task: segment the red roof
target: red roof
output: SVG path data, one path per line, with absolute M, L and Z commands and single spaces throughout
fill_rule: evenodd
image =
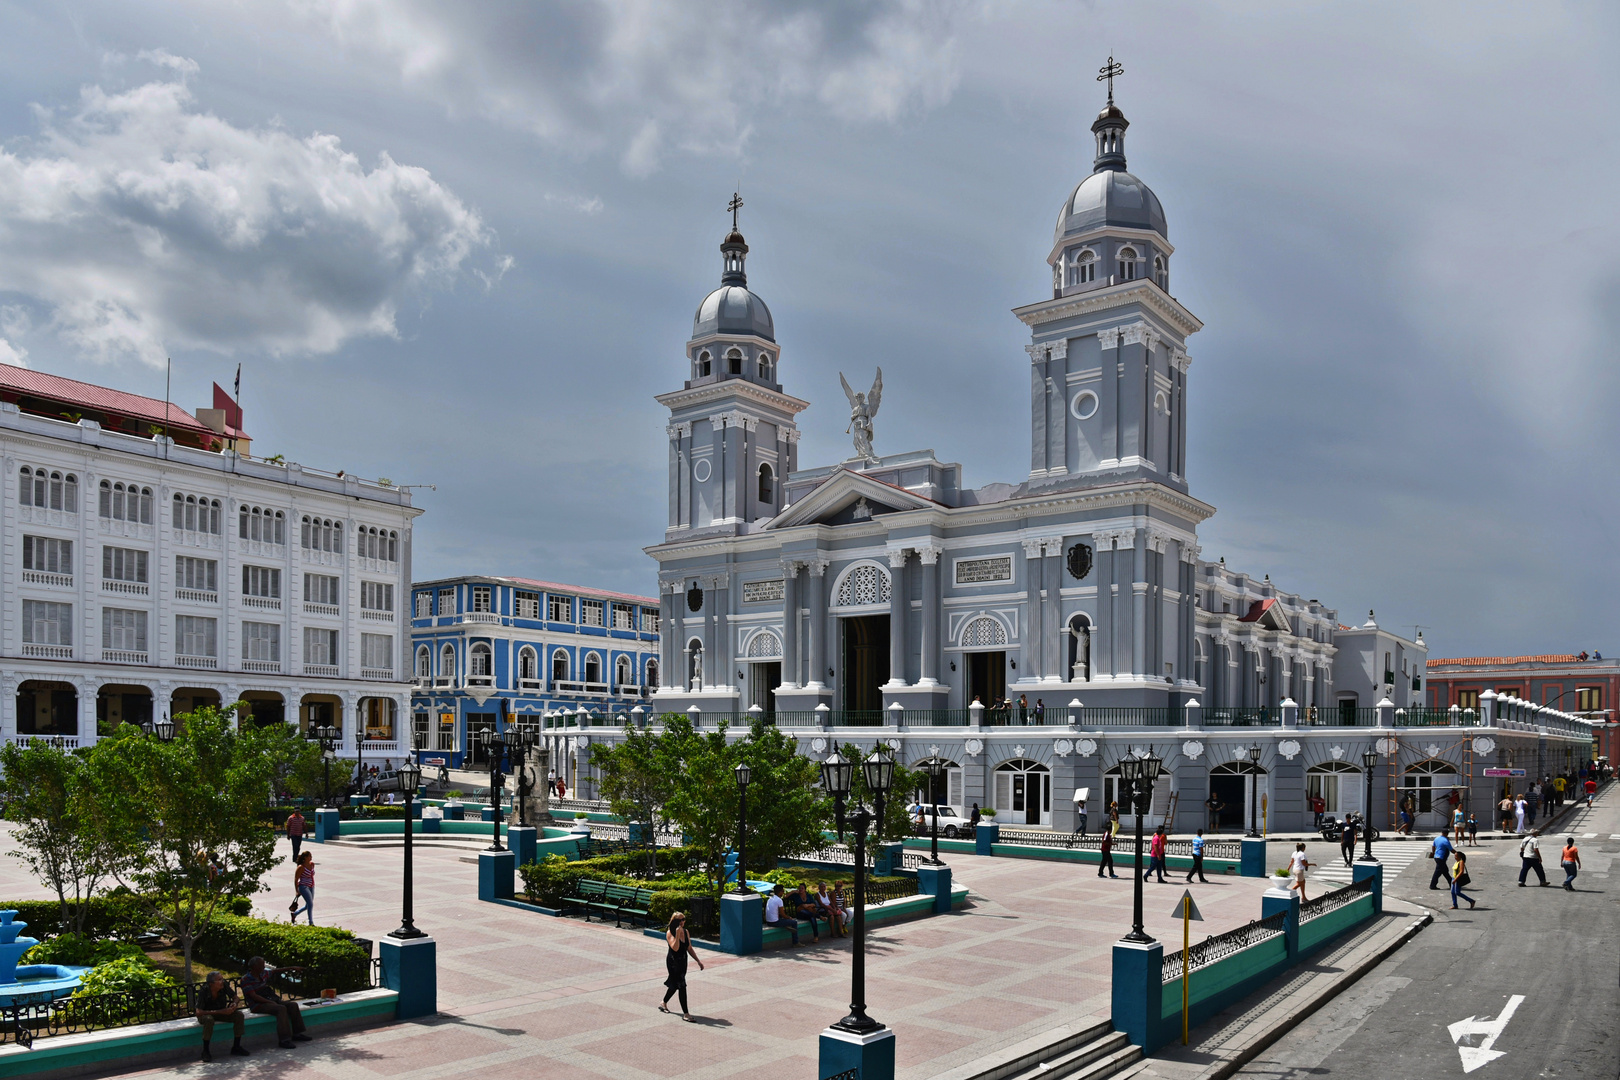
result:
M 542 591 L 564 592 L 593 597 L 603 598 L 654 607 L 659 606 L 659 601 L 655 598 L 625 594 L 585 587 L 514 577 L 504 579 L 515 584 Z
M 208 436 L 215 434 L 179 406 L 152 398 L 98 386 L 22 367 L 0 363 L 0 395 L 12 399 L 25 395 L 101 413 L 112 419 L 129 419 Z
M 1564 664 L 1581 662 L 1576 654 L 1541 654 L 1511 657 L 1470 657 L 1464 658 L 1430 659 L 1426 662 L 1428 667 L 1434 667 L 1442 665 L 1456 665 L 1468 667 L 1495 666 L 1529 663 Z

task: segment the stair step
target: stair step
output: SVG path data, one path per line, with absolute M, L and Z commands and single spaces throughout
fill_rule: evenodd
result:
M 1131 1045 L 1124 1034 L 1115 1032 L 1053 1057 L 1048 1057 L 1013 1075 L 1009 1080 L 1063 1080 L 1102 1080 L 1113 1075 L 1119 1070 L 1137 1061 L 1141 1056 L 1140 1048 Z
M 1112 1037 L 1112 1024 L 1104 1019 L 1042 1045 L 1039 1035 L 1001 1051 L 988 1061 L 980 1061 L 957 1067 L 937 1076 L 933 1080 L 1013 1080 L 1020 1077 L 1041 1075 L 1037 1070 L 1040 1062 L 1055 1059 L 1094 1042 Z

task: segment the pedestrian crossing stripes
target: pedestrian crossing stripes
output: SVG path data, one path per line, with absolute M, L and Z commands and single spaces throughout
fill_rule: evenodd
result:
M 1374 857 L 1384 865 L 1384 873 L 1386 882 L 1403 871 L 1416 860 L 1427 857 L 1429 845 L 1410 842 L 1397 842 L 1383 843 L 1375 842 L 1373 846 Z M 1350 884 L 1352 880 L 1352 869 L 1338 861 L 1313 868 L 1309 875 L 1310 880 L 1324 886 L 1338 887 Z

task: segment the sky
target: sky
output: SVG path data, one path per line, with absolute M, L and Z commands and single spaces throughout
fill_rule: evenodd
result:
M 728 198 L 740 190 L 750 285 L 774 313 L 785 390 L 813 403 L 799 418 L 805 468 L 848 456 L 839 372 L 860 385 L 885 368 L 877 451 L 932 449 L 976 486 L 1028 475 L 1027 331 L 1009 309 L 1048 296 L 1051 232 L 1060 204 L 1090 169 L 1099 66 L 1117 56 L 1130 170 L 1156 190 L 1169 218 L 1174 295 L 1206 324 L 1191 340 L 1188 482 L 1218 513 L 1199 530 L 1204 554 L 1338 608 L 1341 621 L 1423 632 L 1434 656 L 1571 652 L 1614 645 L 1620 240 L 1620 7 L 1592 4 L 886 2 L 463 4 L 396 1 L 0 4 L 0 360 L 160 397 L 170 357 L 177 404 L 196 409 L 243 365 L 242 402 L 255 453 L 415 485 L 414 577 L 505 573 L 649 594 L 666 516 L 666 415 L 652 395 L 680 387 L 695 305 L 718 283 Z

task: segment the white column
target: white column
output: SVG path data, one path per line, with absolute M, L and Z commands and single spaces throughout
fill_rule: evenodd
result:
M 783 559 L 781 563 L 784 575 L 783 597 L 783 669 L 782 676 L 784 689 L 795 689 L 802 685 L 802 669 L 799 636 L 800 619 L 799 576 L 800 562 L 790 559 Z
M 1025 556 L 1026 599 L 1022 637 L 1021 657 L 1024 668 L 1020 675 L 1025 679 L 1038 679 L 1041 674 L 1041 643 L 1042 639 L 1041 588 L 1043 542 L 1039 540 L 1024 540 L 1022 544 Z
M 938 685 L 939 626 L 941 617 L 939 569 L 940 547 L 930 544 L 917 549 L 922 577 L 922 596 L 919 686 L 930 687 Z
M 885 687 L 898 689 L 907 686 L 905 668 L 906 615 L 909 609 L 909 599 L 905 584 L 905 565 L 909 556 L 909 549 L 900 548 L 888 551 L 891 589 L 890 604 L 890 677 Z
M 829 565 L 829 560 L 819 556 L 806 561 L 810 572 L 809 623 L 810 642 L 809 655 L 810 672 L 805 684 L 805 689 L 825 690 L 827 618 L 827 604 L 825 572 Z

